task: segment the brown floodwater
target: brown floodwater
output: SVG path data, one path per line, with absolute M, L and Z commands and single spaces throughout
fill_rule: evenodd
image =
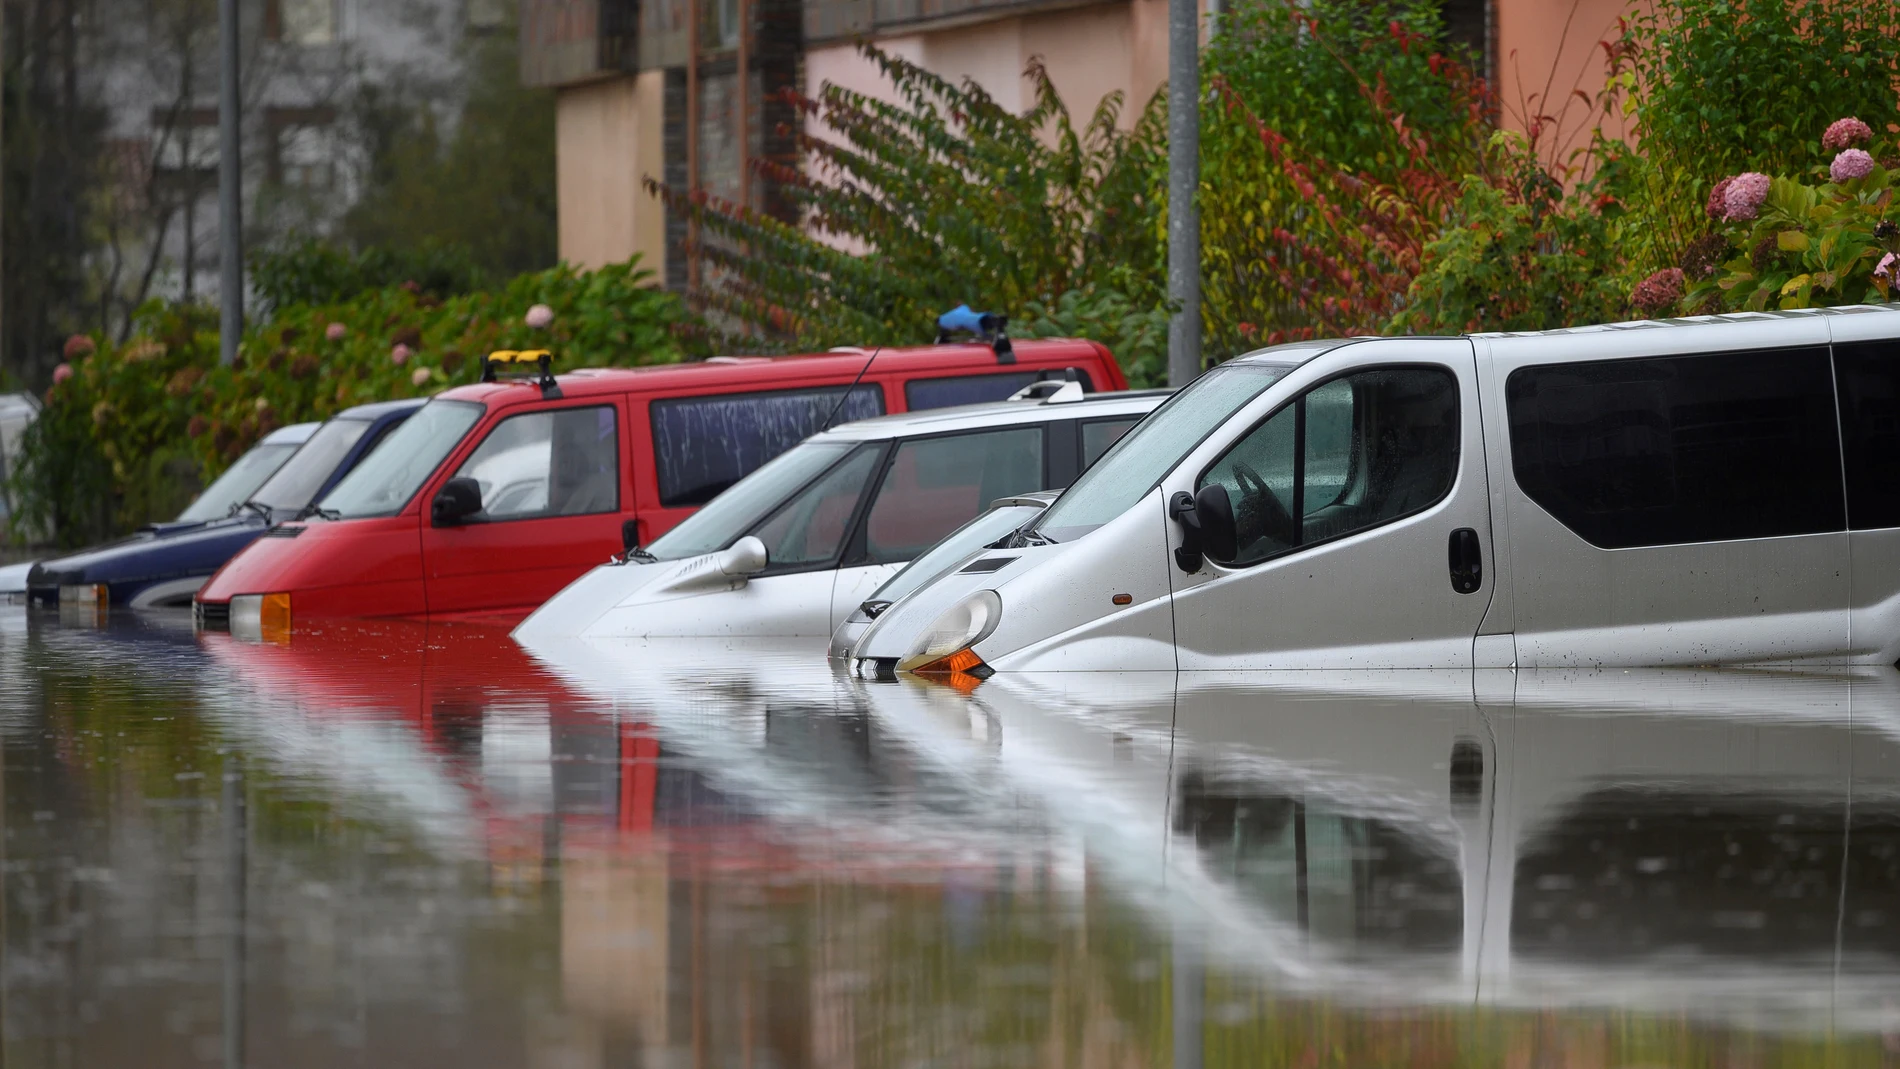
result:
M 492 629 L 386 622 L 318 626 L 263 645 L 193 632 L 187 615 L 57 616 L 0 608 L 0 745 L 3 749 L 0 1066 L 993 1067 L 1900 1066 L 1900 672 L 1664 671 L 998 676 L 972 688 L 834 675 L 811 643 L 575 643 L 529 652 Z

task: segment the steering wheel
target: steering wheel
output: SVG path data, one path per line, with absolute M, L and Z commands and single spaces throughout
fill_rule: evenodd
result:
M 1295 544 L 1296 522 L 1256 470 L 1244 462 L 1236 460 L 1231 467 L 1242 492 L 1242 498 L 1235 509 L 1238 544 L 1244 547 L 1257 537 L 1271 537 L 1285 547 Z

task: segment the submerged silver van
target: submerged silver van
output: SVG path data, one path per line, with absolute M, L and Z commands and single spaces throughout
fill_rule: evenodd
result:
M 857 644 L 856 672 L 937 671 L 1698 665 L 1797 662 L 1890 664 L 1900 658 L 1900 305 L 1732 315 L 1518 334 L 1315 341 L 1262 350 L 1212 369 L 1123 438 L 1023 533 L 888 608 Z

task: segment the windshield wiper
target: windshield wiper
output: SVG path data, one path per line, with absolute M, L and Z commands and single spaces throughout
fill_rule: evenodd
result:
M 274 520 L 274 512 L 271 507 L 253 499 L 242 502 L 240 508 L 252 511 L 258 515 L 268 524 Z M 234 509 L 233 516 L 238 510 Z
M 328 521 L 337 521 L 343 518 L 339 510 L 333 509 L 326 509 L 314 504 L 304 507 L 294 518 L 299 521 L 314 517 Z
M 623 561 L 636 561 L 642 563 L 658 563 L 659 559 L 647 550 L 641 547 L 634 547 L 626 552 L 623 556 Z

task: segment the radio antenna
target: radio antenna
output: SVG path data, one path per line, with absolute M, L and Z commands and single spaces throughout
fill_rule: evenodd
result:
M 830 428 L 851 394 L 857 387 L 881 351 L 881 343 L 872 353 L 845 391 L 840 396 L 817 433 L 822 433 Z

